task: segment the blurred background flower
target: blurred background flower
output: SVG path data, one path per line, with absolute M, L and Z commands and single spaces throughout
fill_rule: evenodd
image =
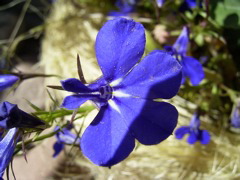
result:
M 183 126 L 179 128 L 175 131 L 175 135 L 177 139 L 181 139 L 187 134 L 189 135 L 187 141 L 189 144 L 193 144 L 200 140 L 201 144 L 208 144 L 210 141 L 210 135 L 208 131 L 206 130 L 201 130 L 200 127 L 200 122 L 199 115 L 196 113 L 195 113 L 192 118 L 189 126 Z
M 5 75 L 0 75 L 0 91 L 2 91 L 14 85 L 19 79 L 17 76 L 8 74 L 3 74 Z

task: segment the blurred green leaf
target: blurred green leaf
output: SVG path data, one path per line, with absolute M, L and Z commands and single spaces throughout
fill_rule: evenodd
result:
M 30 100 L 25 99 L 30 106 L 36 111 L 38 112 L 39 111 L 43 111 L 43 110 L 35 105 L 29 101 Z
M 204 39 L 203 34 L 200 34 L 200 33 L 196 35 L 194 39 L 198 46 L 203 46 L 204 44 Z
M 210 12 L 212 17 L 219 25 L 230 28 L 240 28 L 240 0 L 212 0 L 210 1 L 211 5 L 211 9 Z

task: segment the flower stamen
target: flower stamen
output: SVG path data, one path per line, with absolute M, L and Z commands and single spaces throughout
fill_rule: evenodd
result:
M 103 86 L 99 88 L 100 96 L 99 97 L 103 99 L 108 100 L 112 98 L 114 96 L 112 94 L 113 90 L 111 86 L 107 85 L 105 86 Z

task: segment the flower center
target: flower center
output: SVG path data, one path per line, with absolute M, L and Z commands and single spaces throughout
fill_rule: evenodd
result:
M 107 100 L 111 99 L 113 97 L 112 92 L 113 92 L 113 88 L 111 86 L 107 85 L 105 86 L 103 86 L 99 88 L 100 96 L 100 98 Z

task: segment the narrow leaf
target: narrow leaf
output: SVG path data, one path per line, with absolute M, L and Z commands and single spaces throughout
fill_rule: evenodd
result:
M 86 81 L 84 77 L 81 65 L 80 60 L 80 58 L 78 54 L 77 57 L 77 65 L 79 78 L 82 83 L 86 84 Z

